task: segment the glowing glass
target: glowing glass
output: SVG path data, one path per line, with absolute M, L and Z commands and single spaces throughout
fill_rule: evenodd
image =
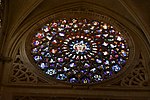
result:
M 74 18 L 70 19 L 65 19 L 55 20 L 49 23 L 48 23 L 44 26 L 36 33 L 34 35 L 32 39 L 32 44 L 31 53 L 36 64 L 44 73 L 58 80 L 59 80 L 71 83 L 87 84 L 88 83 L 95 83 L 103 81 L 109 79 L 120 72 L 124 67 L 126 63 L 129 56 L 129 48 L 123 34 L 113 28 L 113 26 L 107 23 L 101 21 L 93 20 L 89 20 L 85 18 L 83 18 L 77 19 Z

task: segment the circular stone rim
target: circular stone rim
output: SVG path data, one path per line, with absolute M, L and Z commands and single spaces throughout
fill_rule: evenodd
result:
M 69 12 L 63 12 L 52 15 L 49 16 L 44 18 L 38 22 L 32 27 L 30 28 L 33 28 L 33 31 L 28 35 L 25 43 L 26 51 L 27 56 L 30 61 L 31 64 L 35 67 L 36 67 L 37 70 L 39 70 L 39 73 L 46 77 L 48 78 L 46 79 L 48 79 L 60 82 L 69 84 L 84 85 L 98 84 L 107 82 L 112 80 L 118 77 L 124 73 L 125 72 L 126 72 L 130 64 L 133 59 L 135 54 L 133 41 L 131 37 L 123 25 L 122 25 L 117 21 L 112 18 L 105 15 L 103 15 L 95 13 L 91 13 L 87 12 L 89 13 L 84 12 L 80 11 L 81 12 L 77 11 L 79 12 L 67 11 Z M 71 83 L 67 81 L 57 80 L 59 79 L 54 78 L 49 75 L 48 75 L 44 72 L 35 64 L 34 59 L 33 60 L 31 53 L 30 55 L 31 46 L 29 46 L 30 44 L 30 42 L 35 33 L 38 28 L 42 28 L 46 23 L 51 22 L 54 20 L 66 18 L 79 18 L 77 17 L 82 18 L 84 18 L 92 20 L 96 20 L 100 22 L 102 20 L 106 23 L 107 23 L 113 26 L 115 30 L 119 31 L 127 41 L 126 42 L 130 50 L 129 49 L 129 53 L 128 60 L 126 60 L 126 63 L 124 67 L 123 68 L 125 69 L 120 70 L 118 73 L 113 75 L 109 78 L 105 80 L 96 82 L 94 83 Z M 87 16 L 88 13 L 88 17 Z M 72 16 L 69 16 L 70 15 Z M 87 17 L 84 17 L 85 16 Z M 94 19 L 91 19 L 92 18 Z M 119 27 L 120 26 L 122 27 Z

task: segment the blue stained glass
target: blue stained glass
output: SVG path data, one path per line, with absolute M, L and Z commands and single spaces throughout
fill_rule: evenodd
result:
M 89 69 L 84 69 L 80 71 L 84 74 L 87 74 L 88 70 Z
M 126 62 L 126 60 L 122 60 L 117 62 L 120 64 L 125 64 Z
M 104 65 L 102 65 L 98 66 L 99 69 L 102 70 L 104 69 Z
M 48 32 L 49 31 L 49 27 L 48 26 L 44 26 L 42 30 L 45 32 Z
M 109 60 L 106 60 L 104 63 L 107 65 L 109 65 Z
M 90 71 L 94 73 L 96 72 L 96 68 L 92 68 Z
M 96 59 L 97 64 L 98 63 L 102 63 L 102 60 L 100 59 Z
M 63 58 L 58 58 L 58 62 L 63 62 Z
M 53 31 L 51 33 L 54 35 L 57 33 Z
M 38 51 L 37 47 L 36 49 L 35 47 L 32 51 L 33 53 L 37 53 Z
M 46 58 L 47 57 L 51 57 L 50 53 L 46 53 L 46 55 L 44 52 Z
M 84 65 L 85 68 L 90 67 L 90 64 L 86 63 Z
M 68 77 L 64 74 L 58 74 L 56 78 L 56 79 L 60 80 L 64 80 Z
M 70 70 L 70 68 L 64 67 L 64 70 L 65 72 Z
M 55 63 L 55 60 L 51 58 L 49 62 L 51 63 Z
M 112 70 L 116 72 L 120 71 L 120 69 L 121 69 L 119 65 L 114 65 L 113 67 L 112 65 Z
M 78 82 L 76 78 L 71 78 L 69 82 L 72 83 L 77 83 Z
M 104 75 L 106 75 L 106 77 L 110 77 L 112 74 L 112 72 L 110 71 L 106 71 L 105 70 Z
M 101 76 L 102 75 L 94 75 L 94 80 L 98 81 L 102 81 L 103 80 Z
M 70 66 L 71 67 L 75 67 L 76 66 L 75 63 L 71 63 Z
M 90 83 L 90 79 L 88 78 L 83 78 L 82 81 L 84 84 Z
M 40 56 L 34 56 L 34 60 L 37 61 L 42 60 L 42 57 Z
M 56 74 L 56 70 L 54 69 L 48 69 L 46 72 L 46 74 L 52 75 Z
M 124 51 L 122 51 L 123 56 L 127 56 L 126 52 Z
M 41 43 L 37 40 L 36 40 L 32 43 L 37 46 L 38 45 Z
M 110 78 L 114 75 L 120 72 L 125 65 L 129 56 L 129 52 L 130 50 L 126 40 L 122 34 L 111 25 L 105 22 L 96 20 L 91 20 L 84 18 L 69 18 L 71 19 L 63 18 L 65 19 L 60 19 L 49 22 L 44 26 L 37 32 L 35 33 L 31 42 L 31 54 L 36 64 L 43 72 L 52 77 L 58 80 L 65 81 L 65 82 L 83 84 L 96 83 L 101 82 Z
M 91 31 L 87 30 L 84 30 L 85 33 L 89 33 Z
M 47 67 L 48 67 L 47 64 L 48 63 L 41 63 L 40 68 L 43 69 Z
M 55 67 L 55 64 L 51 64 L 48 66 L 52 67 Z

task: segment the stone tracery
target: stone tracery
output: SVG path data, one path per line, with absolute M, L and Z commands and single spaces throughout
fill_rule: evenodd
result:
M 65 19 L 55 20 L 51 22 L 49 22 L 44 26 L 36 33 L 32 39 L 31 55 L 32 55 L 37 66 L 41 68 L 45 73 L 59 80 L 62 80 L 71 83 L 93 83 L 102 81 L 107 79 L 113 75 L 117 74 L 124 66 L 125 65 L 129 55 L 129 48 L 125 39 L 122 34 L 111 25 L 102 21 L 92 20 L 91 20 L 84 18 L 73 18 L 69 19 Z

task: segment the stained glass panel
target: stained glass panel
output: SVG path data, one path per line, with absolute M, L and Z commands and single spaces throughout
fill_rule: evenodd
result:
M 69 19 L 65 19 L 55 20 L 49 23 L 48 23 L 44 26 L 36 33 L 34 35 L 32 39 L 32 44 L 31 53 L 36 64 L 44 73 L 54 78 L 55 79 L 71 83 L 77 83 L 82 84 L 102 82 L 103 81 L 109 79 L 114 76 L 118 74 L 124 67 L 126 63 L 129 56 L 129 48 L 125 39 L 122 33 L 121 33 L 117 30 L 111 25 L 102 21 L 93 20 L 89 20 L 85 18 L 73 18 Z

